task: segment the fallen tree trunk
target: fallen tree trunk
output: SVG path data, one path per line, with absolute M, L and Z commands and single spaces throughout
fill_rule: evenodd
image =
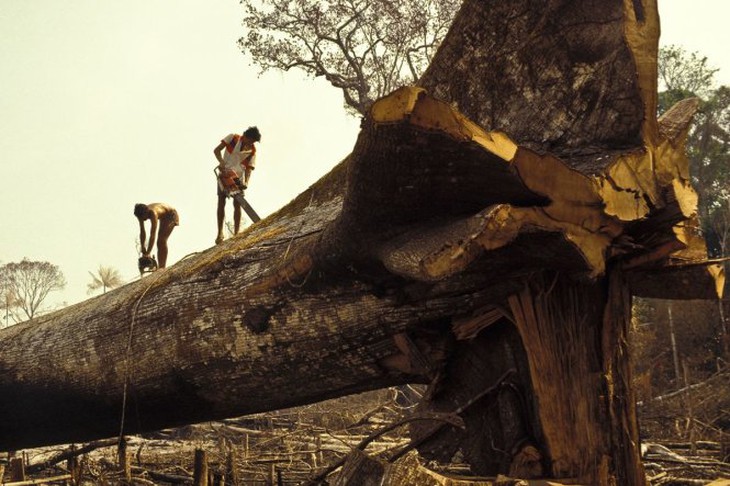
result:
M 480 397 L 465 413 L 468 440 L 462 450 L 474 469 L 487 475 L 519 470 L 522 475 L 573 478 L 587 484 L 643 484 L 625 340 L 630 314 L 630 294 L 661 294 L 651 276 L 661 274 L 672 297 L 703 298 L 714 296 L 722 277 L 718 268 L 704 264 L 704 244 L 693 229 L 696 197 L 691 187 L 682 145 L 696 104 L 685 101 L 656 122 L 656 54 L 658 31 L 656 4 L 650 0 L 568 1 L 526 0 L 510 2 L 467 0 L 419 88 L 403 88 L 373 104 L 350 157 L 284 208 L 235 238 L 142 280 L 64 310 L 0 331 L 0 450 L 90 439 L 283 408 L 391 385 L 416 382 L 432 384 L 423 407 L 450 412 Z M 421 446 L 423 453 L 449 459 L 459 446 L 446 429 Z

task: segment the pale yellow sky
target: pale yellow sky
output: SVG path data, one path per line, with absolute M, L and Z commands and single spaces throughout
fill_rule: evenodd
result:
M 0 28 L 4 39 L 0 46 L 0 208 L 0 263 L 23 259 L 47 260 L 60 266 L 68 281 L 65 291 L 52 294 L 52 299 L 72 303 L 87 298 L 88 273 L 102 264 L 118 268 L 127 281 L 137 277 L 136 259 L 137 223 L 132 213 L 135 202 L 166 202 L 178 208 L 182 222 L 170 238 L 169 263 L 213 245 L 216 234 L 215 211 L 214 148 L 224 136 L 257 124 L 262 133 L 257 166 L 247 196 L 262 217 L 276 210 L 298 195 L 351 151 L 360 122 L 344 113 L 341 94 L 320 81 L 305 80 L 300 74 L 271 74 L 259 79 L 235 44 L 242 33 L 242 10 L 237 0 L 130 0 L 123 2 L 103 0 L 0 0 Z
M 355 142 L 360 121 L 344 114 L 341 93 L 322 81 L 309 80 L 296 73 L 258 76 L 237 48 L 236 41 L 243 33 L 239 0 L 0 0 L 0 185 L 0 264 L 27 258 L 57 263 L 69 281 L 65 290 L 52 295 L 49 301 L 73 303 L 87 298 L 88 273 L 101 265 L 116 267 L 127 281 L 137 278 L 136 257 L 137 223 L 131 212 L 136 202 L 168 202 L 179 209 L 182 224 L 171 235 L 169 263 L 212 246 L 215 238 L 215 194 L 212 151 L 222 137 L 256 123 L 262 131 L 257 168 L 246 196 L 263 217 L 290 201 L 348 154 Z M 664 44 L 678 44 L 708 56 L 711 65 L 722 68 L 717 80 L 730 85 L 729 33 L 730 0 L 659 0 Z

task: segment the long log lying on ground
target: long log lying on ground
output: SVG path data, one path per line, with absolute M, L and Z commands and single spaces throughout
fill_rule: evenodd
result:
M 722 274 L 705 265 L 703 242 L 692 232 L 696 197 L 690 185 L 682 143 L 691 119 L 692 102 L 681 104 L 659 123 L 655 118 L 658 16 L 652 0 L 525 0 L 508 2 L 467 0 L 420 87 L 402 88 L 375 103 L 348 158 L 283 209 L 234 238 L 133 284 L 36 320 L 0 331 L 0 449 L 83 440 L 276 409 L 401 383 L 432 383 L 425 407 L 452 413 L 470 402 L 465 453 L 475 470 L 489 474 L 515 469 L 528 450 L 541 454 L 533 466 L 518 470 L 593 484 L 643 484 L 625 334 L 630 318 L 630 291 L 658 293 L 649 276 L 663 271 L 686 280 L 686 268 L 695 268 L 693 293 L 673 297 L 711 297 Z M 436 446 L 453 432 L 445 429 L 423 444 L 423 453 L 437 455 L 455 450 Z

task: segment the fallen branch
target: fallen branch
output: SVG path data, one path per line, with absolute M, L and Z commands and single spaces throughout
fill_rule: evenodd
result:
M 169 474 L 157 472 L 145 469 L 141 467 L 135 466 L 131 467 L 132 472 L 136 475 L 146 475 L 155 480 L 178 484 L 185 483 L 190 483 L 192 480 L 192 476 L 186 476 Z
M 452 424 L 457 427 L 464 428 L 463 420 L 454 413 L 432 413 L 417 414 L 400 420 L 386 426 L 374 432 L 360 442 L 353 450 L 364 450 L 369 444 L 382 435 L 410 422 L 422 420 L 428 420 L 441 421 Z M 312 486 L 321 482 L 324 478 L 343 465 L 346 461 L 348 456 L 347 455 L 335 462 L 308 482 L 305 486 Z
M 653 398 L 648 401 L 651 402 L 658 402 L 666 400 L 682 394 L 687 391 L 696 389 L 706 385 L 718 378 L 724 377 L 727 373 L 727 369 L 724 369 L 711 376 L 706 380 L 684 387 L 664 395 L 658 396 Z M 640 406 L 644 405 L 644 401 L 640 401 L 636 404 Z
M 517 371 L 514 369 L 509 369 L 497 380 L 495 384 L 476 395 L 452 412 L 454 414 L 460 414 L 464 411 L 487 395 L 499 388 L 509 376 Z M 440 423 L 435 426 L 416 441 L 411 442 L 393 455 L 387 460 L 390 462 L 394 462 L 409 451 L 419 446 L 444 427 L 445 423 Z
M 26 472 L 30 474 L 37 473 L 65 460 L 82 455 L 97 449 L 105 447 L 114 446 L 118 444 L 118 438 L 110 438 L 91 442 L 79 448 L 71 447 L 40 463 L 30 465 L 26 467 Z
M 464 422 L 458 415 L 488 394 L 495 390 L 511 375 L 517 371 L 513 369 L 509 369 L 491 386 L 478 394 L 452 412 L 444 414 L 445 413 L 420 414 L 405 418 L 381 429 L 375 432 L 362 441 L 355 449 L 363 450 L 371 442 L 381 435 L 404 424 L 418 420 L 437 420 L 441 422 L 430 431 L 418 440 L 406 446 L 389 458 L 389 462 L 393 462 L 410 450 L 422 443 L 448 423 L 460 428 L 464 429 Z M 347 456 L 345 456 L 312 479 L 304 486 L 312 486 L 319 483 L 328 475 L 343 465 L 347 461 Z
M 71 474 L 65 474 L 63 475 L 35 479 L 31 479 L 20 481 L 10 482 L 6 482 L 0 483 L 4 486 L 23 486 L 41 484 L 46 484 L 50 482 L 57 481 L 63 481 L 68 480 L 72 478 Z

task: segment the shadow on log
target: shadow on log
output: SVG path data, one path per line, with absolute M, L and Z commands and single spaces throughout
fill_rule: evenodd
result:
M 656 121 L 656 59 L 659 28 L 656 2 L 649 0 L 521 0 L 508 2 L 467 0 L 419 87 L 405 87 L 374 103 L 350 156 L 284 208 L 234 238 L 132 284 L 49 315 L 0 331 L 0 450 L 93 439 L 283 408 L 397 384 L 430 383 L 425 410 L 453 411 L 510 368 L 516 371 L 500 388 L 465 411 L 464 453 L 475 471 L 485 474 L 507 473 L 531 456 L 523 475 L 576 479 L 587 484 L 644 484 L 626 346 L 631 294 L 680 298 L 714 298 L 723 278 L 719 266 L 706 263 L 704 243 L 696 231 L 696 196 L 690 185 L 683 143 L 697 103 L 687 100 Z M 420 446 L 423 454 L 446 458 L 454 452 L 455 432 L 444 430 Z

